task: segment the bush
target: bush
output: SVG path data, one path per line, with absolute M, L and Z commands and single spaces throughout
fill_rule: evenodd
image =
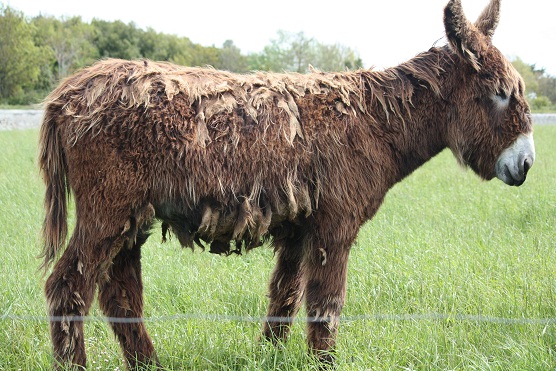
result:
M 550 99 L 548 97 L 544 96 L 538 96 L 533 99 L 531 103 L 533 109 L 537 110 L 541 110 L 551 105 Z

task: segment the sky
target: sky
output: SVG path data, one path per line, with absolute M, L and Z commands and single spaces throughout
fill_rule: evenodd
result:
M 133 22 L 140 28 L 150 27 L 159 32 L 188 37 L 192 42 L 207 46 L 213 45 L 219 47 L 228 39 L 241 49 L 242 54 L 262 51 L 264 46 L 277 37 L 277 31 L 282 30 L 295 33 L 303 31 L 307 37 L 312 37 L 324 44 L 338 43 L 356 50 L 362 59 L 366 68 L 374 67 L 380 69 L 396 65 L 435 45 L 445 45 L 443 19 L 443 9 L 448 0 L 339 0 L 333 1 L 281 0 L 274 2 L 258 0 L 158 0 L 152 1 L 128 0 L 0 0 L 4 4 L 21 11 L 29 18 L 40 14 L 61 17 L 81 16 L 87 22 L 95 18 L 109 21 L 120 20 L 126 23 Z M 545 68 L 547 73 L 556 76 L 556 0 L 503 0 L 500 23 L 493 39 L 494 44 L 508 57 L 518 56 L 528 64 L 535 64 L 537 68 Z M 489 0 L 462 0 L 465 13 L 471 21 L 475 21 Z

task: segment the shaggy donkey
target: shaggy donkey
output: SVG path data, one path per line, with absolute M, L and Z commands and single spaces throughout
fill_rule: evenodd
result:
M 185 247 L 204 241 L 212 252 L 227 254 L 251 249 L 271 238 L 278 260 L 269 285 L 270 303 L 262 335 L 272 341 L 284 340 L 304 297 L 308 317 L 308 341 L 311 351 L 326 362 L 331 362 L 340 313 L 345 299 L 348 253 L 361 225 L 374 216 L 390 188 L 447 146 L 459 161 L 485 179 L 497 177 L 509 185 L 522 185 L 535 157 L 531 120 L 521 77 L 490 41 L 499 19 L 500 0 L 492 0 L 474 25 L 465 18 L 459 0 L 451 0 L 445 8 L 444 23 L 449 45 L 435 47 L 398 66 L 382 71 L 363 70 L 337 73 L 283 74 L 259 73 L 240 75 L 209 69 L 179 67 L 171 64 L 146 61 L 104 60 L 66 79 L 46 100 L 46 111 L 40 134 L 40 165 L 46 185 L 44 233 L 44 267 L 48 267 L 62 251 L 67 232 L 67 195 L 73 192 L 77 215 L 74 233 L 46 283 L 45 291 L 50 315 L 56 318 L 50 323 L 56 365 L 86 366 L 82 316 L 87 315 L 96 290 L 102 311 L 109 317 L 140 318 L 143 314 L 140 250 L 155 219 L 161 220 L 163 237 L 172 232 Z M 159 363 L 143 322 L 117 322 L 111 323 L 130 368 Z

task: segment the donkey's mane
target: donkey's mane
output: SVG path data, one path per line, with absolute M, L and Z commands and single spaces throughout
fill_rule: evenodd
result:
M 74 143 L 85 133 L 99 130 L 98 126 L 110 125 L 111 120 L 105 120 L 105 115 L 117 105 L 119 108 L 146 107 L 154 106 L 153 97 L 163 91 L 169 101 L 179 94 L 183 94 L 190 106 L 196 105 L 196 123 L 199 127 L 197 142 L 204 147 L 210 140 L 205 124 L 217 113 L 229 113 L 239 107 L 255 122 L 268 118 L 270 109 L 277 107 L 287 113 L 290 118 L 288 141 L 292 143 L 296 135 L 302 136 L 299 111 L 294 99 L 311 94 L 325 94 L 333 90 L 340 99 L 335 102 L 337 111 L 356 117 L 358 112 L 372 115 L 371 107 L 381 107 L 388 121 L 392 114 L 403 121 L 404 112 L 409 113 L 413 95 L 417 88 L 424 87 L 440 95 L 441 58 L 447 54 L 441 49 L 433 48 L 396 67 L 382 71 L 366 70 L 326 73 L 313 69 L 308 74 L 255 72 L 248 74 L 238 74 L 207 68 L 177 66 L 171 63 L 142 60 L 127 61 L 114 59 L 103 60 L 68 78 L 46 98 L 45 103 L 49 107 L 63 105 L 63 113 L 74 117 L 73 138 L 67 138 Z

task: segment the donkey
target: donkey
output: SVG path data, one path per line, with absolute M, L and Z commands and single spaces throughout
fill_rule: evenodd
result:
M 382 71 L 364 70 L 330 73 L 315 71 L 307 74 L 269 73 L 236 74 L 205 68 L 189 68 L 150 61 L 103 60 L 66 79 L 45 100 L 45 114 L 40 133 L 40 167 L 46 184 L 43 263 L 45 270 L 57 259 L 45 288 L 56 367 L 86 367 L 82 316 L 86 316 L 97 289 L 101 310 L 110 318 L 137 319 L 143 316 L 141 249 L 155 220 L 161 221 L 163 239 L 172 232 L 183 246 L 210 246 L 210 251 L 219 254 L 241 253 L 271 240 L 278 260 L 270 281 L 268 316 L 263 325 L 263 337 L 273 342 L 285 340 L 303 299 L 306 305 L 309 349 L 324 362 L 332 362 L 341 309 L 344 305 L 348 255 L 361 225 L 375 215 L 389 188 L 447 147 L 461 163 L 486 180 L 496 177 L 509 185 L 521 186 L 535 158 L 530 111 L 524 96 L 524 81 L 491 40 L 499 19 L 500 0 L 492 0 L 474 24 L 465 19 L 460 0 L 450 0 L 443 13 L 448 45 L 433 48 L 400 65 Z M 114 321 L 110 322 L 130 369 L 160 365 L 143 321 Z M 76 209 L 75 229 L 64 251 L 67 228 L 67 197 L 73 193 Z

